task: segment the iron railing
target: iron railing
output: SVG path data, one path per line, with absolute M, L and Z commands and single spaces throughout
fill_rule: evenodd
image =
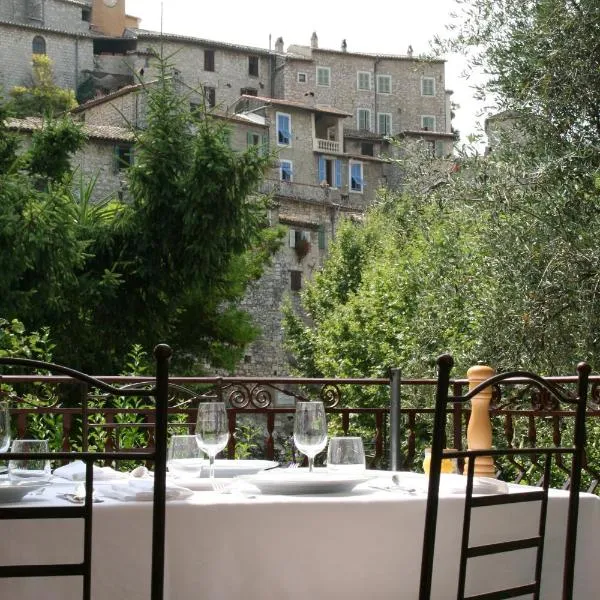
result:
M 323 399 L 337 434 L 359 433 L 364 438 L 370 467 L 399 469 L 419 469 L 422 447 L 429 445 L 436 379 L 402 379 L 399 370 L 392 370 L 390 378 L 328 378 L 170 377 L 169 430 L 194 432 L 197 403 L 215 396 L 227 403 L 231 436 L 226 455 L 232 459 L 242 451 L 251 456 L 282 460 L 297 458 L 291 441 L 294 407 L 296 400 Z M 0 396 L 10 399 L 16 437 L 23 437 L 31 431 L 33 418 L 42 419 L 51 415 L 58 420 L 52 433 L 56 444 L 64 452 L 100 447 L 107 452 L 153 448 L 154 444 L 153 399 L 132 407 L 117 397 L 107 395 L 64 376 L 0 374 Z M 490 414 L 494 428 L 494 444 L 503 447 L 535 446 L 548 439 L 556 446 L 569 434 L 574 413 L 556 408 L 541 389 L 523 385 L 517 380 L 510 380 L 495 388 Z M 450 425 L 447 434 L 447 446 L 460 450 L 466 446 L 465 434 L 471 410 L 461 405 L 451 409 Z M 588 436 L 591 441 L 600 436 L 600 376 L 590 377 L 588 416 Z M 600 483 L 600 449 L 595 453 L 596 444 L 591 444 L 583 469 L 585 485 L 589 491 L 597 491 Z M 517 481 L 536 481 L 537 465 L 514 462 L 503 466 L 506 475 Z M 117 386 L 144 386 L 151 378 L 138 376 L 96 376 L 103 382 Z M 550 377 L 546 378 L 573 394 L 576 377 Z M 462 395 L 469 383 L 465 378 L 450 381 L 453 395 Z M 559 484 L 568 487 L 567 464 L 563 469 L 565 476 Z M 135 437 L 135 448 L 127 445 Z

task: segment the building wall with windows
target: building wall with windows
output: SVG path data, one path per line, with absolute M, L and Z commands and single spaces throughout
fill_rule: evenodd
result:
M 75 89 L 81 79 L 83 70 L 93 70 L 94 66 L 93 55 L 93 39 L 85 35 L 72 35 L 48 29 L 26 25 L 0 23 L 0 84 L 7 94 L 13 86 L 32 84 L 32 57 L 34 45 L 40 38 L 44 41 L 45 52 L 53 62 L 54 83 L 61 87 Z
M 0 20 L 39 27 L 58 30 L 66 32 L 83 33 L 88 32 L 91 15 L 91 1 L 79 0 L 1 0 L 0 5 Z
M 174 55 L 172 61 L 183 82 L 192 89 L 209 88 L 213 90 L 215 106 L 221 110 L 228 109 L 245 93 L 262 96 L 271 94 L 271 54 L 266 50 L 242 46 L 238 46 L 179 36 L 165 35 L 162 47 L 164 56 Z M 160 37 L 155 34 L 145 33 L 138 30 L 131 30 L 138 40 L 138 50 L 152 49 L 158 52 L 161 46 Z M 154 61 L 139 58 L 131 67 L 139 73 L 140 68 L 144 68 L 144 77 L 154 78 L 157 74 Z

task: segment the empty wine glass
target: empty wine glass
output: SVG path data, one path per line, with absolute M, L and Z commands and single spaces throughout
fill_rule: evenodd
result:
M 323 403 L 319 401 L 309 402 L 302 401 L 296 403 L 296 408 L 294 426 L 294 442 L 299 451 L 307 456 L 309 467 L 309 472 L 313 472 L 314 459 L 316 455 L 324 449 L 327 444 L 327 426 L 325 410 Z
M 215 456 L 225 448 L 229 439 L 229 427 L 227 413 L 224 402 L 208 402 L 199 404 L 197 416 L 196 429 L 196 436 L 200 449 L 208 455 L 209 459 L 209 477 L 214 479 L 214 466 Z
M 9 403 L 6 401 L 0 401 L 0 452 L 6 452 L 10 446 L 11 436 L 10 420 L 9 409 Z

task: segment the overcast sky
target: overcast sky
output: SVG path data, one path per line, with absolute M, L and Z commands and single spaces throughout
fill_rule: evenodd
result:
M 429 43 L 435 34 L 444 34 L 446 24 L 451 21 L 450 14 L 455 7 L 454 0 L 372 0 L 362 3 L 334 0 L 305 0 L 295 3 L 278 0 L 220 0 L 208 2 L 194 0 L 126 0 L 128 14 L 141 17 L 141 28 L 161 31 L 161 3 L 162 5 L 162 28 L 165 33 L 172 33 L 263 48 L 273 47 L 276 39 L 283 36 L 285 49 L 291 44 L 309 45 L 312 32 L 316 30 L 321 48 L 339 49 L 342 39 L 346 39 L 348 51 L 405 55 L 410 44 L 415 54 L 426 53 L 430 48 Z M 454 91 L 453 99 L 460 107 L 453 122 L 454 127 L 460 131 L 463 143 L 468 134 L 476 132 L 483 119 L 476 114 L 483 109 L 473 98 L 472 81 L 460 76 L 465 68 L 464 60 L 455 56 L 446 57 L 446 88 Z

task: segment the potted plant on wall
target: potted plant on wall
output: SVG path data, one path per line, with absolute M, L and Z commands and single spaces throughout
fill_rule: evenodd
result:
M 297 240 L 295 246 L 295 251 L 299 262 L 303 260 L 310 250 L 310 243 L 306 238 L 302 238 Z

